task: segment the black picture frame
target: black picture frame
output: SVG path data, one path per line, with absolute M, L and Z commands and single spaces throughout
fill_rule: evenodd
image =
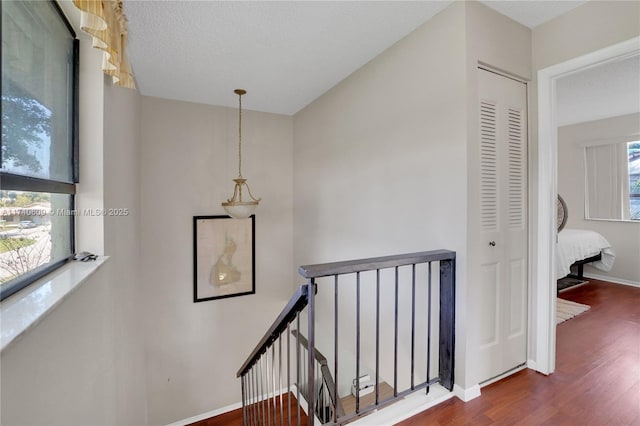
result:
M 228 216 L 193 216 L 193 223 L 194 276 L 193 287 L 194 303 L 246 295 L 255 294 L 255 214 L 245 219 L 235 219 Z

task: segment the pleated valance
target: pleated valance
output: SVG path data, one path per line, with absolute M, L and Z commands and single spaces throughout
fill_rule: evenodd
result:
M 135 89 L 135 83 L 126 52 L 127 40 L 127 22 L 123 10 L 122 0 L 72 0 L 76 7 L 81 10 L 81 29 L 93 37 L 93 47 L 103 50 L 103 62 L 102 66 L 104 73 L 111 76 L 115 85 Z

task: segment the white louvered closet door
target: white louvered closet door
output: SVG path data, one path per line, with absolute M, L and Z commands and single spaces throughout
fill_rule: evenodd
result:
M 479 354 L 478 364 L 480 383 L 511 370 L 526 362 L 527 328 L 527 252 L 528 240 L 526 211 L 527 189 L 526 171 L 527 131 L 526 86 L 522 83 L 479 68 L 479 157 L 477 186 L 479 201 L 477 242 L 473 246 L 474 254 L 473 261 L 478 262 L 475 269 L 479 275 L 476 279 L 481 287 L 478 292 L 477 309 L 479 316 L 478 332 Z

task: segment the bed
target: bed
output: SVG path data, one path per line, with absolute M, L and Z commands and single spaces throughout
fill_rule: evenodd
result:
M 570 275 L 582 280 L 583 276 L 583 268 L 585 264 L 589 263 L 596 268 L 605 271 L 610 271 L 614 263 L 615 258 L 615 254 L 606 238 L 597 232 L 589 230 L 575 229 L 564 229 L 568 216 L 568 212 L 566 204 L 560 195 L 558 195 L 557 210 L 558 242 L 556 249 L 556 279 L 560 279 Z M 577 274 L 571 274 L 571 265 L 575 265 L 577 269 Z
M 558 243 L 556 249 L 556 280 L 571 274 L 571 265 L 576 265 L 578 269 L 577 276 L 582 278 L 584 264 L 588 263 L 592 266 L 603 271 L 610 271 L 614 263 L 615 255 L 609 243 L 604 236 L 594 231 L 579 229 L 564 229 L 558 233 Z

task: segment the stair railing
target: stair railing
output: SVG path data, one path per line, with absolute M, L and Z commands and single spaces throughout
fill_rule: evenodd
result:
M 294 358 L 292 355 L 290 338 L 292 323 L 298 330 L 300 326 L 300 314 L 308 304 L 308 286 L 301 286 L 296 292 L 264 335 L 237 373 L 237 377 L 241 378 L 243 425 L 282 425 L 291 425 L 293 421 L 299 426 L 307 421 L 307 416 L 301 410 L 300 385 L 294 387 L 295 397 L 292 391 L 292 381 L 295 376 L 295 384 L 301 383 L 301 370 L 300 345 L 296 345 Z M 277 345 L 278 351 L 277 357 L 275 351 Z M 285 351 L 283 356 L 283 346 L 285 346 Z M 296 363 L 292 366 L 292 359 Z M 312 374 L 314 365 L 310 369 Z M 294 367 L 293 377 L 291 371 Z
M 316 347 L 315 354 L 315 369 L 317 376 L 314 381 L 318 388 L 313 396 L 314 398 L 315 414 L 322 424 L 329 422 L 334 418 L 334 412 L 339 418 L 345 415 L 340 399 L 335 391 L 335 381 L 331 373 L 326 357 Z M 297 330 L 292 330 L 291 333 L 297 340 L 303 352 L 309 347 L 308 340 Z M 308 401 L 310 397 L 308 390 L 308 383 L 300 383 L 302 396 Z M 303 377 L 306 370 L 303 365 Z M 301 359 L 305 359 L 304 355 Z
M 299 273 L 309 281 L 301 286 L 268 330 L 237 373 L 241 379 L 244 425 L 278 425 L 328 423 L 345 424 L 419 390 L 438 384 L 452 391 L 454 378 L 455 282 L 455 251 L 436 250 L 424 252 L 305 266 L 299 268 Z M 343 285 L 355 290 L 355 378 L 353 382 L 355 405 L 353 412 L 345 412 L 340 400 L 339 387 L 339 346 L 344 343 L 340 336 L 341 323 L 339 306 Z M 365 405 L 360 394 L 360 379 L 363 371 L 361 347 L 364 339 L 361 335 L 361 310 L 362 276 L 366 273 L 374 273 L 375 303 L 375 332 L 374 391 L 372 400 Z M 333 368 L 324 356 L 318 357 L 316 346 L 316 294 L 319 279 L 332 279 L 332 284 L 322 282 L 323 291 L 333 289 L 333 339 Z M 380 319 L 384 304 L 391 301 L 392 305 L 388 307 L 393 313 L 393 348 L 392 387 L 389 396 L 381 392 L 383 363 L 380 357 L 381 332 Z M 426 323 L 426 348 L 419 348 L 416 344 L 417 320 Z M 410 310 L 411 319 L 410 334 L 408 342 L 399 326 L 401 313 L 405 315 Z M 437 365 L 431 365 L 432 352 L 431 330 L 437 328 Z M 429 298 L 420 306 L 416 306 L 418 282 Z M 410 307 L 401 306 L 399 292 L 411 292 Z M 410 384 L 404 387 L 399 383 L 399 368 L 410 377 Z M 393 289 L 394 296 L 388 300 L 381 300 L 381 287 Z M 433 287 L 432 262 L 439 265 L 438 285 Z M 301 315 L 305 317 L 306 343 L 302 341 Z M 410 346 L 407 372 L 405 367 L 404 344 Z M 380 277 L 388 270 L 392 271 L 391 285 Z M 426 378 L 416 383 L 419 368 L 426 370 Z M 297 344 L 293 348 L 290 341 L 293 327 L 296 331 Z M 420 354 L 426 361 L 426 366 L 416 366 L 416 359 Z M 438 304 L 432 304 L 432 294 L 437 294 Z M 431 377 L 432 368 L 437 368 L 437 376 Z M 355 285 L 344 276 L 355 277 Z M 432 305 L 437 305 L 437 312 L 432 313 Z M 330 406 L 329 417 L 324 410 Z M 332 384 L 327 378 L 335 377 Z

